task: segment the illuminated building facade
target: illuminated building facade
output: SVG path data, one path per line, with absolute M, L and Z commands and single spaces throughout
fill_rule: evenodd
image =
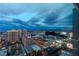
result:
M 8 41 L 11 43 L 15 43 L 19 38 L 19 36 L 18 31 L 14 30 L 10 30 L 12 31 L 8 31 Z

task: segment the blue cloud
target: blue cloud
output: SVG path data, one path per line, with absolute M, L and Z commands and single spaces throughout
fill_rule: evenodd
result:
M 63 3 L 59 4 L 31 4 L 33 3 L 29 4 L 10 4 L 4 3 L 6 4 L 0 4 L 0 30 L 4 30 L 19 29 L 34 30 L 72 30 L 72 23 L 73 17 L 72 19 L 73 15 L 73 9 L 75 8 L 73 4 L 61 4 Z

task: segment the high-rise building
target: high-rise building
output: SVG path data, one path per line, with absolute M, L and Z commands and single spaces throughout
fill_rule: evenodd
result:
M 23 39 L 24 46 L 28 46 L 32 44 L 33 43 L 33 39 L 27 36 L 26 35 Z
M 23 36 L 27 35 L 27 31 L 25 30 L 18 30 L 19 36 L 20 37 L 25 37 Z
M 73 52 L 74 55 L 78 56 L 79 54 L 79 45 L 78 47 L 79 43 L 79 7 L 78 9 L 76 8 L 72 11 L 74 11 L 73 14 L 74 18 L 73 16 L 73 35 L 74 39 L 73 42 L 75 50 Z
M 10 30 L 12 31 L 8 31 L 8 42 L 13 43 L 15 43 L 19 38 L 19 34 L 17 30 Z
M 2 38 L 0 36 L 0 48 L 2 48 Z
M 26 46 L 27 46 L 31 44 L 32 42 L 31 36 L 30 33 L 25 30 L 19 30 L 19 38 L 20 36 L 25 47 Z

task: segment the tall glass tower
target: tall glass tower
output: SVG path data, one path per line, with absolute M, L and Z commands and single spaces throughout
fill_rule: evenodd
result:
M 77 8 L 74 9 L 73 15 L 74 13 L 73 18 L 74 16 L 73 21 L 73 31 L 74 41 L 73 41 L 75 49 L 73 54 L 77 56 L 78 54 L 79 56 L 79 45 L 78 47 L 79 43 L 79 11 L 78 7 L 79 8 L 77 4 L 76 5 Z

